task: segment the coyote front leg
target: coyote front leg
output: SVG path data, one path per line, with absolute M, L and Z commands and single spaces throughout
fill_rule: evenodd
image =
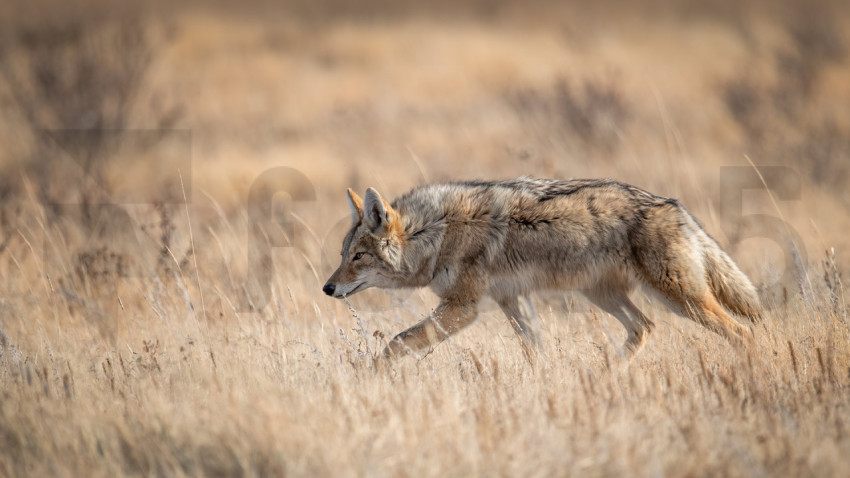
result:
M 433 313 L 428 317 L 412 327 L 400 333 L 388 344 L 383 353 L 384 358 L 398 358 L 413 352 L 425 349 L 436 345 L 473 322 L 478 316 L 478 301 L 466 301 L 462 302 L 455 299 L 443 299 Z

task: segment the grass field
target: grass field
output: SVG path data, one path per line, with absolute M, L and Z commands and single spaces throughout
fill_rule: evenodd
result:
M 112 10 L 96 1 L 70 5 L 19 2 L 0 7 L 0 276 L 0 476 L 847 476 L 850 472 L 850 311 L 844 282 L 850 269 L 850 9 L 842 2 L 594 2 L 470 3 L 346 2 L 327 0 L 235 9 L 228 4 Z M 751 349 L 739 349 L 637 293 L 635 301 L 659 327 L 629 367 L 621 362 L 622 326 L 575 294 L 543 294 L 534 298 L 543 331 L 542 360 L 534 369 L 525 360 L 518 340 L 494 303 L 484 303 L 479 322 L 426 355 L 402 360 L 390 371 L 375 372 L 371 361 L 390 337 L 427 315 L 437 301 L 429 291 L 365 291 L 347 303 L 326 298 L 320 288 L 335 267 L 348 220 L 344 189 L 373 187 L 392 198 L 423 182 L 451 179 L 519 177 L 612 177 L 682 201 L 754 281 L 768 310 Z

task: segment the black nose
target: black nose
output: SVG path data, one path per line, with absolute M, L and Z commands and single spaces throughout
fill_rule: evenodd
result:
M 328 296 L 332 296 L 335 290 L 335 285 L 331 284 L 326 284 L 322 289 L 324 293 L 328 295 Z

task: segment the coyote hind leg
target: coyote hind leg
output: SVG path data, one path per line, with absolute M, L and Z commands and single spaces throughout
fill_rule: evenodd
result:
M 532 365 L 539 347 L 539 325 L 537 316 L 532 303 L 528 296 L 517 296 L 508 298 L 502 299 L 497 301 L 501 309 L 508 319 L 512 327 L 521 340 L 522 347 L 526 357 Z
M 693 291 L 696 287 L 665 287 L 665 283 L 655 283 L 655 288 L 665 300 L 667 306 L 678 314 L 699 324 L 711 331 L 723 337 L 732 344 L 749 344 L 753 339 L 752 331 L 747 327 L 737 322 L 728 315 L 710 290 L 705 287 L 701 293 Z
M 690 319 L 711 331 L 725 338 L 732 343 L 739 344 L 750 341 L 753 337 L 750 329 L 733 320 L 722 307 L 703 278 L 705 273 L 700 269 L 695 269 L 692 264 L 689 269 L 673 258 L 669 269 L 686 271 L 677 275 L 677 281 L 665 280 L 647 273 L 645 277 L 648 284 L 666 301 L 666 305 L 678 314 Z
M 644 345 L 651 333 L 654 323 L 648 318 L 631 302 L 626 291 L 618 288 L 598 287 L 594 289 L 583 291 L 584 295 L 593 303 L 619 320 L 626 329 L 628 334 L 623 347 L 626 358 L 630 361 Z
M 683 212 L 676 216 L 677 222 L 656 215 L 649 226 L 633 238 L 633 249 L 636 253 L 635 273 L 641 281 L 665 300 L 667 306 L 677 313 L 724 337 L 734 345 L 752 341 L 750 329 L 733 320 L 723 308 L 712 290 L 712 285 L 709 281 L 704 256 L 706 252 L 704 242 L 709 240 L 704 232 L 688 215 Z M 658 236 L 667 237 L 667 241 L 657 241 Z

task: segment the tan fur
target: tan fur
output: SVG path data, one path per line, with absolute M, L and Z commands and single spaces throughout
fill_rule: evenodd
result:
M 355 223 L 359 222 L 362 218 L 363 214 L 363 201 L 350 187 L 347 191 L 347 195 L 349 202 L 349 207 L 351 211 L 352 217 L 352 222 Z
M 554 180 L 523 178 L 505 181 L 432 184 L 416 188 L 390 204 L 371 187 L 362 200 L 350 189 L 347 194 L 352 211 L 352 227 L 343 243 L 341 263 L 323 289 L 337 299 L 373 287 L 391 288 L 430 287 L 442 300 L 432 315 L 394 338 L 383 353 L 385 357 L 397 357 L 434 346 L 476 320 L 479 302 L 487 295 L 495 299 L 517 333 L 531 361 L 539 341 L 539 326 L 528 294 L 538 290 L 580 290 L 592 302 L 618 319 L 628 332 L 624 350 L 630 359 L 648 339 L 654 325 L 630 300 L 629 294 L 637 283 L 661 298 L 671 309 L 738 343 L 749 336 L 749 329 L 730 318 L 724 309 L 756 321 L 761 315 L 760 301 L 750 281 L 678 201 L 656 196 L 638 188 L 611 180 Z

